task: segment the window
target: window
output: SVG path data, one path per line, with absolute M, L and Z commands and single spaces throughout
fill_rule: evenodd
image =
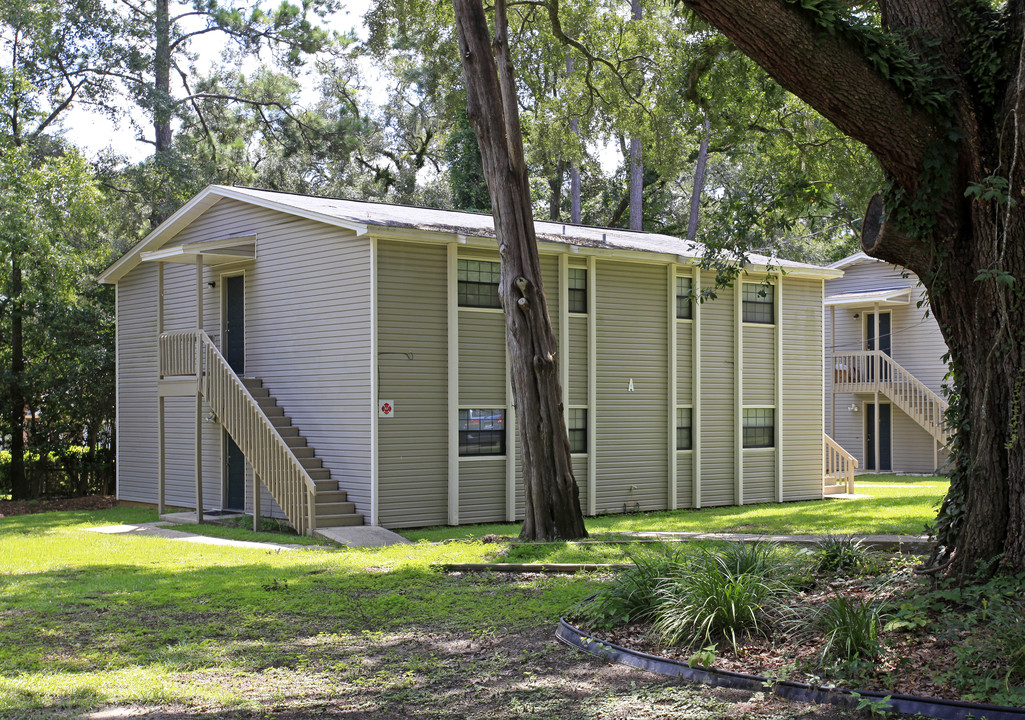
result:
M 568 312 L 575 313 L 586 313 L 588 309 L 587 286 L 587 271 L 583 268 L 568 268 Z
M 464 307 L 501 308 L 499 297 L 500 264 L 496 262 L 458 259 L 457 263 L 458 283 L 458 305 Z
M 743 413 L 743 448 L 761 448 L 774 446 L 774 408 L 744 408 Z
M 587 408 L 568 408 L 568 431 L 571 453 L 586 453 L 588 449 Z
M 496 455 L 504 455 L 506 451 L 506 434 L 504 428 L 504 408 L 490 408 L 486 409 L 465 409 L 459 411 L 459 456 Z
M 676 413 L 676 450 L 689 450 L 693 449 L 692 419 L 692 408 L 677 408 Z
M 693 303 L 691 299 L 692 289 L 692 278 L 688 277 L 676 277 L 676 317 L 679 319 L 691 319 L 693 316 Z
M 768 324 L 774 324 L 774 312 L 773 287 L 758 283 L 744 283 L 742 290 L 742 322 Z

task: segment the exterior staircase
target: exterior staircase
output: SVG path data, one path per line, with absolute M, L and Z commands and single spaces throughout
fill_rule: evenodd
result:
M 869 393 L 878 391 L 923 428 L 938 442 L 946 444 L 949 434 L 944 424 L 944 417 L 948 404 L 944 399 L 886 354 L 879 351 L 864 351 L 851 353 L 833 354 L 834 380 L 834 393 Z
M 354 503 L 348 501 L 346 492 L 338 488 L 338 482 L 331 479 L 330 469 L 323 467 L 323 461 L 317 457 L 314 448 L 310 447 L 306 439 L 263 384 L 262 380 L 257 378 L 241 378 L 243 384 L 285 443 L 313 481 L 315 486 L 314 507 L 317 528 L 364 525 L 364 516 L 356 513 Z

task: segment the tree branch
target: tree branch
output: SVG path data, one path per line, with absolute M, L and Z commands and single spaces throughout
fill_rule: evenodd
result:
M 865 144 L 899 185 L 909 192 L 918 191 L 923 157 L 930 138 L 938 134 L 936 123 L 923 112 L 912 107 L 894 84 L 875 69 L 859 46 L 842 32 L 827 32 L 815 22 L 812 13 L 787 0 L 681 0 L 684 4 L 720 30 L 785 88 L 805 101 L 833 123 L 840 131 Z

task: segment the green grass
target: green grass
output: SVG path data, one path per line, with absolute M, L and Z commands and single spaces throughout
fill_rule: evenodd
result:
M 597 538 L 612 533 L 647 531 L 678 532 L 724 532 L 782 534 L 923 534 L 925 525 L 934 519 L 949 482 L 943 477 L 900 477 L 888 475 L 868 475 L 857 478 L 855 490 L 870 497 L 857 500 L 830 500 L 781 503 L 603 516 L 586 519 L 588 532 Z M 455 538 L 478 538 L 490 534 L 515 537 L 519 531 L 519 524 L 490 524 L 486 525 L 430 528 L 402 532 L 409 539 L 437 541 Z

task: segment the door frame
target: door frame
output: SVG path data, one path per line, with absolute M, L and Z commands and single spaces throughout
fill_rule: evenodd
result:
M 890 459 L 890 469 L 885 471 L 878 468 L 870 468 L 874 473 L 888 472 L 894 472 L 893 468 L 894 464 L 894 446 L 893 439 L 894 415 L 893 411 L 894 407 L 893 402 L 885 401 L 881 398 L 878 406 L 885 405 L 890 406 L 889 435 Z M 867 406 L 876 406 L 875 400 L 863 400 L 861 406 L 861 410 L 864 420 L 863 425 L 865 432 L 863 444 L 863 456 L 865 459 L 864 468 L 868 470 L 869 455 L 868 448 L 869 441 L 867 424 L 868 420 Z M 872 459 L 874 463 L 874 453 Z
M 878 317 L 885 314 L 890 316 L 890 321 L 889 342 L 890 348 L 889 357 L 893 357 L 893 313 L 892 309 L 881 310 L 877 313 L 870 308 L 861 312 L 862 318 L 860 331 L 862 340 L 862 350 L 868 351 L 869 338 L 867 330 L 868 318 L 871 316 L 877 316 L 873 323 L 878 323 Z M 882 337 L 882 332 L 879 336 Z
M 219 288 L 219 318 L 220 348 L 222 355 L 226 350 L 227 298 L 227 286 L 225 280 L 230 277 L 242 276 L 243 280 L 242 302 L 243 308 L 243 327 L 247 327 L 247 305 L 246 301 L 247 273 L 244 268 L 219 273 L 217 281 Z M 226 508 L 229 494 L 228 451 L 228 434 L 222 427 L 220 432 L 221 476 L 222 509 Z M 246 469 L 244 465 L 242 480 L 243 496 L 243 511 L 245 504 L 245 495 L 248 484 Z M 243 356 L 245 357 L 248 337 L 248 332 L 243 343 Z

